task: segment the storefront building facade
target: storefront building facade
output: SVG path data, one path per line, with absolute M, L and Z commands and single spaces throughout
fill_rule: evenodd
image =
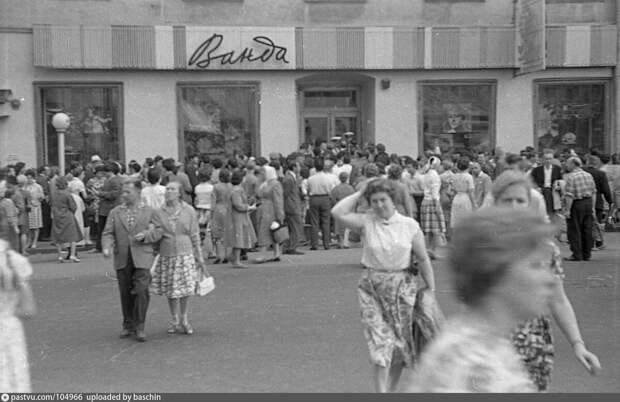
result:
M 615 1 L 522 0 L 515 5 L 513 1 L 365 0 L 346 1 L 302 0 L 284 3 L 278 0 L 260 14 L 265 21 L 227 19 L 235 24 L 196 24 L 191 10 L 210 15 L 216 10 L 225 15 L 248 15 L 256 5 L 254 0 L 220 1 L 161 1 L 159 11 L 174 21 L 146 16 L 136 8 L 136 25 L 114 7 L 118 1 L 90 1 L 102 10 L 111 9 L 107 18 L 82 21 L 71 15 L 44 17 L 35 12 L 16 27 L 9 18 L 0 19 L 0 89 L 11 90 L 0 107 L 0 165 L 22 160 L 30 165 L 58 164 L 57 136 L 50 119 L 57 111 L 69 114 L 72 121 L 66 135 L 65 159 L 84 161 L 94 154 L 124 161 L 160 155 L 182 159 L 196 152 L 217 155 L 239 151 L 247 154 L 290 153 L 302 144 L 353 132 L 357 143 L 384 143 L 390 152 L 414 156 L 431 148 L 485 150 L 499 146 L 514 153 L 525 147 L 586 150 L 594 147 L 610 153 L 618 151 L 616 76 L 618 37 Z M 184 12 L 173 16 L 173 3 L 187 7 Z M 402 21 L 401 10 L 412 13 L 410 22 Z

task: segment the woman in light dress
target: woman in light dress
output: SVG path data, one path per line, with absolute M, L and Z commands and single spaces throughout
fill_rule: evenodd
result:
M 259 205 L 257 211 L 257 228 L 256 228 L 259 250 L 262 256 L 265 254 L 269 246 L 273 246 L 273 257 L 267 260 L 263 257 L 260 257 L 255 261 L 259 263 L 269 261 L 276 262 L 280 261 L 281 251 L 281 245 L 274 241 L 271 229 L 273 222 L 278 222 L 281 226 L 284 221 L 284 210 L 283 189 L 278 177 L 276 169 L 268 165 L 264 165 L 261 169 L 264 173 L 265 180 L 259 186 L 257 190 L 257 196 Z
M 23 329 L 20 318 L 27 318 L 35 313 L 35 307 L 33 295 L 28 280 L 32 273 L 32 268 L 27 259 L 9 248 L 9 244 L 4 240 L 0 239 L 0 392 L 7 393 L 27 393 L 32 392 L 31 388 L 29 367 L 26 343 Z
M 424 236 L 419 225 L 413 218 L 401 215 L 395 208 L 395 189 L 388 179 L 373 179 L 362 184 L 359 191 L 341 200 L 332 210 L 332 215 L 348 228 L 361 233 L 363 247 L 361 264 L 366 268 L 358 285 L 358 294 L 365 337 L 368 345 L 373 372 L 374 387 L 377 392 L 392 392 L 398 390 L 401 373 L 405 367 L 412 368 L 417 359 L 413 331 L 414 316 L 413 316 L 416 293 L 420 290 L 417 277 L 412 269 L 412 255 L 417 259 L 421 275 L 427 288 L 431 294 L 436 290 L 433 271 L 426 249 Z M 371 207 L 367 213 L 356 213 L 356 206 L 363 196 Z
M 461 218 L 476 209 L 474 191 L 475 188 L 473 178 L 468 171 L 470 163 L 469 158 L 461 158 L 457 163 L 458 172 L 454 175 L 452 184 L 455 194 L 452 202 L 450 224 L 453 229 Z

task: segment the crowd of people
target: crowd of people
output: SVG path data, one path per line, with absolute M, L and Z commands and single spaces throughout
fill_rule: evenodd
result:
M 620 200 L 620 155 L 607 156 L 595 150 L 581 156 L 570 150 L 560 154 L 546 149 L 539 155 L 529 148 L 518 153 L 457 151 L 444 155 L 429 150 L 416 158 L 388 153 L 382 143 L 352 150 L 347 142 L 303 144 L 298 151 L 285 156 L 272 152 L 268 157 L 191 155 L 185 163 L 158 156 L 124 164 L 93 155 L 89 163 L 72 162 L 64 176 L 48 165 L 33 170 L 20 163 L 0 169 L 0 240 L 2 247 L 25 256 L 43 240 L 52 240 L 58 250 L 58 262 L 80 262 L 77 245 L 93 244 L 93 251 L 114 258 L 123 314 L 121 337 L 135 336 L 138 341 L 146 341 L 145 322 L 151 293 L 167 297 L 171 314 L 168 333 L 194 334 L 188 315 L 188 303 L 202 277 L 209 276 L 207 264 L 230 264 L 234 268 L 247 268 L 248 251 L 259 252 L 253 263 L 280 262 L 282 254 L 302 255 L 301 246 L 310 245 L 309 250 L 343 248 L 361 242 L 364 273 L 357 289 L 377 392 L 397 390 L 402 368 L 418 365 L 425 368 L 413 390 L 437 391 L 456 390 L 548 390 L 554 353 L 549 321 L 552 317 L 573 346 L 576 358 L 593 374 L 601 367 L 596 356 L 586 348 L 571 304 L 564 291 L 562 259 L 557 243 L 562 231 L 550 231 L 549 221 L 565 228 L 572 254 L 564 260 L 589 261 L 593 250 L 605 248 L 604 225 L 617 219 L 616 201 Z M 432 295 L 436 289 L 431 261 L 443 257 L 441 252 L 449 241 L 453 249 L 447 262 L 455 272 L 455 284 L 464 303 L 472 308 L 470 320 L 450 323 L 423 355 L 413 330 L 414 308 L 422 290 Z M 512 380 L 502 385 L 502 375 L 513 372 Z M 448 357 L 469 356 L 457 365 Z M 523 268 L 539 270 L 530 276 Z M 418 273 L 426 286 L 419 286 Z M 528 300 L 528 291 L 537 295 Z

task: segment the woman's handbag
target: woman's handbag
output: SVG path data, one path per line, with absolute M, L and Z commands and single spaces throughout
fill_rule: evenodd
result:
M 280 225 L 279 223 L 274 221 L 271 226 L 271 232 L 275 243 L 280 244 L 289 239 L 290 238 L 289 231 L 288 227 L 284 225 Z
M 215 288 L 214 280 L 213 276 L 206 276 L 201 272 L 201 279 L 196 282 L 195 294 L 199 296 L 204 296 L 212 292 Z
M 444 324 L 445 318 L 441 310 L 433 292 L 424 287 L 417 292 L 414 308 L 413 330 L 414 346 L 417 354 L 421 353 L 427 344 L 436 337 Z

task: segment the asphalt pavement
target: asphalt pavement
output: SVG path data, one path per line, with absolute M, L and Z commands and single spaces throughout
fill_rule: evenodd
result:
M 209 296 L 191 299 L 190 318 L 196 332 L 191 336 L 166 333 L 169 314 L 165 297 L 152 296 L 146 328 L 148 341 L 144 343 L 118 338 L 121 322 L 120 303 L 115 280 L 109 276 L 112 263 L 98 254 L 81 252 L 82 263 L 57 263 L 55 254 L 39 254 L 31 256 L 35 272 L 32 282 L 39 310 L 37 315 L 25 323 L 29 350 L 33 388 L 40 392 L 372 392 L 371 371 L 359 317 L 356 288 L 361 271 L 359 249 L 316 251 L 305 250 L 302 256 L 284 256 L 281 263 L 251 265 L 248 270 L 233 269 L 226 265 L 209 266 L 218 287 Z M 554 328 L 557 354 L 551 392 L 620 392 L 620 296 L 619 291 L 620 233 L 607 233 L 608 249 L 596 252 L 590 262 L 565 262 L 567 293 L 576 311 L 587 346 L 601 358 L 604 369 L 599 377 L 590 377 L 572 355 L 571 348 L 558 329 Z M 460 310 L 443 261 L 435 261 L 439 303 L 447 315 L 458 314 Z M 570 254 L 564 244 L 563 255 Z

